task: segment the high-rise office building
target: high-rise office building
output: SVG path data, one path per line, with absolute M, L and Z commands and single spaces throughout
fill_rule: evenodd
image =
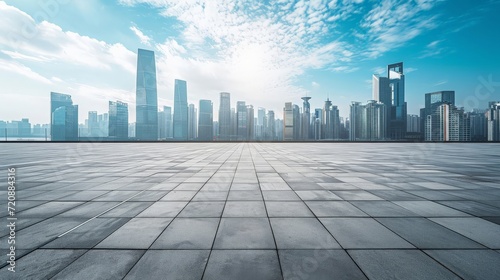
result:
M 109 100 L 109 127 L 108 131 L 109 133 L 109 137 L 116 140 L 128 140 L 128 104 L 118 101 L 114 102 Z
M 313 120 L 313 139 L 316 140 L 320 140 L 322 139 L 323 131 L 323 121 L 322 123 L 323 115 L 323 110 L 320 108 L 316 108 L 314 112 Z
M 332 102 L 331 102 L 328 97 L 324 105 L 322 117 L 322 139 L 326 139 L 330 140 L 333 139 L 333 118 L 331 109 L 332 107 Z
M 213 117 L 213 104 L 211 100 L 200 100 L 199 107 L 198 133 L 198 140 L 207 141 L 212 141 L 214 137 L 213 136 L 213 124 L 214 126 Z
M 407 119 L 407 132 L 412 133 L 419 133 L 421 128 L 421 121 L 420 116 L 411 114 L 408 114 Z
M 218 114 L 219 122 L 218 120 L 219 132 L 218 139 L 223 140 L 230 140 L 231 132 L 231 114 L 230 97 L 230 93 L 226 92 L 221 92 L 220 95 L 220 99 L 219 116 Z
M 300 108 L 299 106 L 294 104 L 293 107 L 293 117 L 294 121 L 293 130 L 293 140 L 295 140 L 296 141 L 301 139 L 301 122 L 302 124 Z
M 187 85 L 186 81 L 176 79 L 174 89 L 174 105 L 173 128 L 173 137 L 175 140 L 179 140 L 183 141 L 188 140 L 188 114 L 187 91 Z
M 265 138 L 265 133 L 267 125 L 267 121 L 266 112 L 265 108 L 258 108 L 257 124 L 255 129 L 256 131 L 256 139 L 259 140 L 264 140 Z
M 266 140 L 271 141 L 275 141 L 276 139 L 276 130 L 275 115 L 273 110 L 269 110 L 267 113 L 267 119 L 268 123 L 266 133 Z
M 235 140 L 239 137 L 237 137 L 238 131 L 238 125 L 236 109 L 235 108 L 231 108 L 231 131 L 229 139 L 231 140 Z
M 407 128 L 406 130 L 407 121 L 406 123 L 407 111 L 407 104 L 405 100 L 405 76 L 403 70 L 403 62 L 388 65 L 388 70 L 389 86 L 391 94 L 392 101 L 392 105 L 390 114 L 389 129 L 389 138 L 396 140 L 405 139 Z M 388 110 L 390 107 L 386 105 Z
M 392 96 L 392 90 L 390 86 L 390 81 L 388 77 L 381 77 L 375 73 L 372 78 L 372 92 L 373 100 L 382 103 L 386 105 L 386 122 L 387 122 L 386 126 L 389 130 L 391 118 L 391 112 L 393 104 Z M 389 133 L 389 131 L 386 132 Z
M 248 116 L 247 109 L 245 101 L 238 101 L 237 104 L 237 114 L 236 118 L 237 124 L 237 140 L 247 140 L 248 132 Z
M 158 140 L 158 116 L 157 93 L 156 69 L 154 52 L 149 50 L 139 49 L 138 51 L 137 68 L 136 91 L 136 138 L 139 140 Z
M 161 139 L 168 139 L 172 138 L 172 112 L 171 107 L 167 106 L 163 106 L 163 110 L 158 113 L 158 117 L 159 137 Z
M 470 141 L 470 121 L 464 112 L 463 108 L 458 108 L 450 103 L 443 103 L 436 107 L 432 114 L 427 115 L 426 124 L 425 141 Z
M 70 95 L 53 92 L 51 92 L 51 141 L 74 141 L 78 140 L 78 105 L 73 105 L 73 103 Z
M 333 105 L 331 108 L 330 112 L 331 116 L 331 120 L 333 128 L 333 139 L 337 140 L 340 139 L 341 125 L 340 113 L 338 107 L 338 106 Z
M 247 140 L 255 140 L 255 123 L 254 110 L 253 105 L 247 105 Z
M 437 134 L 442 133 L 437 131 L 435 136 L 428 135 L 428 133 L 431 133 L 428 128 L 438 129 L 439 125 L 437 124 L 434 125 L 426 123 L 431 120 L 427 117 L 434 113 L 435 113 L 437 109 L 440 105 L 445 104 L 455 105 L 455 91 L 439 91 L 425 94 L 425 107 L 420 110 L 420 121 L 421 119 L 420 127 L 420 131 L 424 133 L 424 139 L 435 139 Z M 434 118 L 433 120 L 436 121 L 438 119 Z
M 303 140 L 307 140 L 311 138 L 310 132 L 311 120 L 310 104 L 309 101 L 312 97 L 302 97 L 303 103 L 302 123 L 301 128 L 302 132 L 301 133 L 301 137 Z
M 193 140 L 197 139 L 197 109 L 196 109 L 194 104 L 189 104 L 188 107 L 188 140 Z
M 493 102 L 489 102 L 489 104 L 487 112 L 487 125 L 488 137 L 488 141 L 500 141 L 500 101 L 491 101 Z
M 285 141 L 289 141 L 293 140 L 294 119 L 293 112 L 293 106 L 291 102 L 286 102 L 285 104 L 283 116 L 283 140 Z
M 487 126 L 488 128 L 487 119 L 487 110 L 474 109 L 470 112 L 466 112 L 466 118 L 470 120 L 470 127 L 471 141 L 487 141 L 488 137 Z
M 369 141 L 385 140 L 387 135 L 386 130 L 387 128 L 386 115 L 387 106 L 380 102 L 373 100 L 369 100 L 366 104 L 362 104 L 359 102 L 352 102 L 350 110 L 350 141 L 356 141 L 360 140 L 364 141 L 371 140 Z

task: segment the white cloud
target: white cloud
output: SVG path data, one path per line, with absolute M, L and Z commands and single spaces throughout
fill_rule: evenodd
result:
M 43 83 L 48 84 L 52 84 L 52 81 L 43 76 L 38 73 L 34 72 L 33 70 L 26 66 L 22 65 L 22 64 L 15 61 L 11 61 L 3 59 L 0 59 L 0 70 L 8 71 L 8 72 L 12 73 L 16 73 L 32 80 Z
M 146 35 L 140 30 L 135 26 L 131 26 L 130 28 L 139 39 L 140 40 L 142 44 L 149 46 L 150 46 L 151 38 Z

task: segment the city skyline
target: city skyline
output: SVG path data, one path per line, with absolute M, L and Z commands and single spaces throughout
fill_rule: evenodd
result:
M 83 121 L 88 111 L 107 112 L 108 100 L 120 100 L 130 105 L 130 123 L 136 120 L 135 88 L 136 52 L 138 48 L 150 49 L 157 53 L 158 107 L 174 107 L 174 79 L 181 79 L 189 82 L 188 103 L 196 104 L 202 99 L 212 100 L 214 108 L 219 108 L 219 92 L 232 92 L 232 108 L 239 100 L 280 113 L 284 102 L 292 101 L 297 104 L 302 96 L 311 96 L 311 111 L 322 107 L 328 97 L 338 107 L 342 117 L 348 117 L 351 100 L 365 102 L 372 99 L 371 75 L 385 76 L 385 65 L 399 61 L 405 61 L 406 93 L 409 114 L 417 114 L 424 105 L 424 93 L 453 89 L 457 95 L 457 106 L 473 105 L 477 108 L 486 108 L 488 101 L 497 99 L 493 95 L 476 103 L 467 101 L 479 84 L 495 81 L 499 75 L 498 56 L 493 55 L 499 44 L 496 36 L 485 28 L 494 20 L 493 12 L 499 1 L 478 1 L 474 3 L 453 3 L 449 1 L 382 1 L 378 4 L 364 1 L 338 3 L 321 1 L 302 5 L 300 0 L 290 7 L 281 6 L 275 1 L 254 8 L 226 8 L 229 15 L 242 14 L 242 22 L 233 22 L 236 18 L 218 19 L 209 16 L 219 14 L 222 8 L 215 2 L 206 4 L 198 19 L 182 17 L 180 11 L 197 11 L 196 7 L 186 4 L 175 5 L 170 1 L 120 1 L 116 2 L 88 1 L 76 4 L 59 3 L 56 7 L 43 7 L 37 4 L 0 1 L 0 14 L 12 23 L 0 38 L 2 67 L 1 72 L 5 86 L 0 95 L 10 101 L 0 104 L 1 119 L 10 120 L 29 118 L 32 123 L 49 123 L 47 91 L 70 93 L 79 105 L 79 119 Z M 78 26 L 69 23 L 96 12 L 113 13 L 107 28 L 83 30 L 86 25 Z M 256 35 L 248 31 L 259 24 L 269 44 L 257 38 L 255 44 L 246 42 L 245 35 Z M 185 36 L 194 28 L 204 31 L 211 28 L 202 22 L 214 23 L 213 32 L 200 37 L 201 42 L 195 43 L 193 38 Z M 230 22 L 245 27 L 244 32 L 232 42 L 228 41 L 236 30 L 227 30 L 231 34 L 219 34 Z M 298 36 L 293 48 L 281 41 L 302 33 L 292 32 L 295 26 L 302 27 L 311 33 L 310 37 Z M 143 14 L 151 14 L 160 24 L 156 30 L 151 22 L 139 19 Z M 30 38 L 24 37 L 21 29 L 26 26 L 34 27 L 36 34 Z M 290 18 L 310 20 L 310 24 L 290 24 Z M 64 40 L 59 48 L 48 50 L 43 46 L 55 43 Z M 287 18 L 287 22 L 275 22 L 279 10 Z M 171 23 L 175 26 L 168 33 L 163 26 Z M 359 36 L 359 42 L 354 43 L 349 32 Z M 467 36 L 473 36 L 474 45 L 464 41 Z M 436 40 L 436 35 L 445 32 L 447 37 Z M 278 27 L 290 31 L 291 35 L 283 34 Z M 324 32 L 314 31 L 315 26 L 322 27 Z M 445 22 L 446 17 L 463 15 Z M 79 44 L 88 46 L 88 50 L 79 49 Z M 218 110 L 214 110 L 214 120 L 218 119 Z M 40 10 L 46 17 L 36 16 Z M 212 40 L 219 35 L 221 42 Z M 327 59 L 337 55 L 337 60 Z M 150 6 L 138 2 L 150 2 Z M 280 53 L 269 51 L 282 49 Z M 401 41 L 386 41 L 390 38 Z M 315 15 L 319 21 L 312 20 Z

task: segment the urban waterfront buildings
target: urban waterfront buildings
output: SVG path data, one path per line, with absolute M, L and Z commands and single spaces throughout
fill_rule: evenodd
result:
M 386 112 L 387 106 L 380 102 L 374 100 L 370 100 L 365 104 L 358 102 L 352 102 L 350 110 L 350 141 L 375 141 L 386 140 L 387 130 Z
M 79 136 L 78 133 L 78 105 L 74 105 L 70 95 L 55 92 L 51 92 L 51 141 L 77 141 Z
M 163 106 L 163 110 L 158 113 L 159 138 L 163 140 L 166 139 L 171 139 L 172 137 L 172 111 L 171 107 L 167 106 Z
M 488 141 L 500 141 L 500 101 L 491 101 L 493 102 L 489 102 L 489 105 L 487 111 L 487 125 L 488 137 Z
M 218 138 L 220 140 L 230 140 L 231 133 L 232 129 L 231 124 L 231 112 L 230 93 L 226 92 L 221 92 L 220 95 L 219 113 L 218 118 L 219 133 Z
M 174 94 L 174 105 L 173 128 L 173 136 L 174 140 L 188 140 L 188 114 L 187 91 L 187 85 L 186 81 L 175 79 Z
M 137 68 L 136 91 L 136 138 L 139 140 L 143 140 L 156 141 L 158 138 L 158 116 L 156 68 L 154 51 L 148 51 L 150 50 L 138 49 Z

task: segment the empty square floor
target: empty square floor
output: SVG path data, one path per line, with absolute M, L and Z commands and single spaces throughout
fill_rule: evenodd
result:
M 437 143 L 0 143 L 0 177 L 3 181 L 0 234 L 0 279 L 309 279 L 500 279 L 500 261 L 500 144 Z M 7 203 L 7 172 L 12 167 L 16 168 L 15 239 L 15 272 L 8 271 L 9 237 Z

